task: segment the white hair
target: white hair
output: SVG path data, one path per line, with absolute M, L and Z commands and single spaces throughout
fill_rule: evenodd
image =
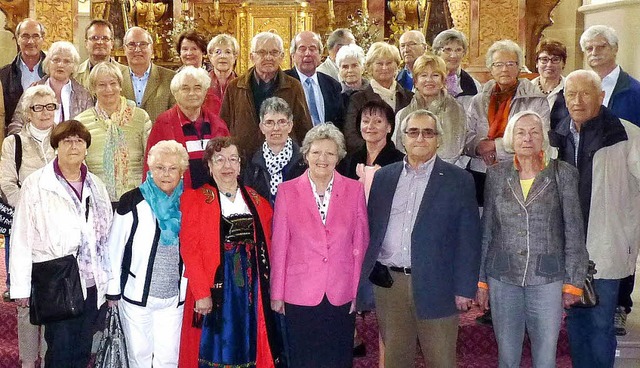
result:
M 597 73 L 592 70 L 587 70 L 579 69 L 581 70 L 576 70 L 568 74 L 565 80 L 565 85 L 570 80 L 581 77 L 586 79 L 592 83 L 593 87 L 597 89 L 598 91 L 602 91 L 602 84 L 601 79 Z
M 183 145 L 174 140 L 162 140 L 157 143 L 152 147 L 149 150 L 147 157 L 147 163 L 149 167 L 153 166 L 159 158 L 159 156 L 164 154 L 169 155 L 177 156 L 179 160 L 178 165 L 182 174 L 187 169 L 189 161 L 189 157 L 187 152 Z
M 43 61 L 43 70 L 46 74 L 50 75 L 49 67 L 52 59 L 54 56 L 60 53 L 66 52 L 70 54 L 72 58 L 73 64 L 73 70 L 72 75 L 75 75 L 78 71 L 80 61 L 80 57 L 78 52 L 75 46 L 71 42 L 65 41 L 57 41 L 52 43 L 44 60 Z
M 580 38 L 580 45 L 583 52 L 587 51 L 586 50 L 586 43 L 592 40 L 599 35 L 603 36 L 611 46 L 618 47 L 618 38 L 615 30 L 611 27 L 604 25 L 595 25 L 586 29 L 582 34 Z
M 540 125 L 541 129 L 543 133 L 543 143 L 542 150 L 546 152 L 550 145 L 549 143 L 548 132 L 546 132 L 544 128 L 545 124 L 543 123 L 542 118 L 537 112 L 530 110 L 527 110 L 516 113 L 509 119 L 503 135 L 503 145 L 506 152 L 511 153 L 515 153 L 513 144 L 514 134 L 514 130 L 516 125 L 518 121 L 527 116 L 533 116 Z
M 486 64 L 487 68 L 491 68 L 493 61 L 493 57 L 496 52 L 501 51 L 516 53 L 517 57 L 518 64 L 520 68 L 524 66 L 524 56 L 523 52 L 521 48 L 518 44 L 511 40 L 500 40 L 493 43 L 488 50 L 486 54 Z
M 251 40 L 251 49 L 250 47 L 251 52 L 256 52 L 258 44 L 262 44 L 271 39 L 275 40 L 278 46 L 279 52 L 284 52 L 284 45 L 283 41 L 281 37 L 275 33 L 271 32 L 260 32 L 254 36 Z
M 338 68 L 344 60 L 348 58 L 355 58 L 360 66 L 364 68 L 365 60 L 365 54 L 363 49 L 359 46 L 355 44 L 351 44 L 343 46 L 339 49 L 336 55 L 335 61 Z
M 313 36 L 313 39 L 316 41 L 319 53 L 322 54 L 324 50 L 324 48 L 320 35 L 314 32 L 308 31 L 306 32 L 311 32 Z M 297 47 L 296 42 L 297 39 L 302 32 L 301 32 L 297 34 L 296 35 L 291 41 L 289 51 L 292 56 L 295 52 Z
M 211 79 L 205 69 L 201 68 L 197 68 L 193 66 L 189 65 L 183 67 L 179 72 L 175 74 L 170 84 L 170 89 L 174 97 L 184 82 L 185 78 L 189 76 L 197 80 L 205 90 L 209 88 L 211 84 Z

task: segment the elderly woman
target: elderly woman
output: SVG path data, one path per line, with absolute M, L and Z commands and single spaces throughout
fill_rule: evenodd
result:
M 487 174 L 483 223 L 482 258 L 477 299 L 480 306 L 486 309 L 490 300 L 495 334 L 498 345 L 500 367 L 519 367 L 525 328 L 530 338 L 534 367 L 555 367 L 556 347 L 564 308 L 568 308 L 580 299 L 588 262 L 583 221 L 578 194 L 578 171 L 563 161 L 549 160 L 545 152 L 549 145 L 547 133 L 541 116 L 535 112 L 527 110 L 513 115 L 505 129 L 504 146 L 507 151 L 515 153 L 515 160 L 502 162 L 489 168 Z
M 471 102 L 471 98 L 475 95 L 480 92 L 482 88 L 481 84 L 468 73 L 461 68 L 462 61 L 468 51 L 468 41 L 465 35 L 460 31 L 453 29 L 449 29 L 438 34 L 434 39 L 432 47 L 434 53 L 443 58 L 446 64 L 446 76 L 444 82 L 448 93 L 459 101 L 464 107 L 466 112 Z
M 281 360 L 281 346 L 276 317 L 269 307 L 270 282 L 269 278 L 272 211 L 268 201 L 237 180 L 240 170 L 240 156 L 234 140 L 229 137 L 219 137 L 209 141 L 203 158 L 214 181 L 199 189 L 185 192 L 181 200 L 182 226 L 180 236 L 181 252 L 185 267 L 185 275 L 189 280 L 184 311 L 179 364 L 180 368 L 195 368 L 199 366 L 258 367 L 275 367 Z
M 352 154 L 347 155 L 338 167 L 338 171 L 342 174 L 350 178 L 363 181 L 367 194 L 376 170 L 391 163 L 403 160 L 404 154 L 398 150 L 391 139 L 391 135 L 394 130 L 394 112 L 391 107 L 382 101 L 374 100 L 366 103 L 358 114 L 357 119 L 359 123 L 360 133 L 366 144 L 360 149 Z
M 203 108 L 203 103 L 211 80 L 207 73 L 204 69 L 186 66 L 172 78 L 170 88 L 177 102 L 175 106 L 159 115 L 154 124 L 147 142 L 147 151 L 158 142 L 162 140 L 175 140 L 184 146 L 189 154 L 189 165 L 184 174 L 184 188 L 198 188 L 209 180 L 208 170 L 202 160 L 206 145 L 210 138 L 230 135 L 225 123 L 219 116 L 213 113 L 208 109 Z M 148 172 L 148 164 L 145 163 L 144 173 Z
M 80 114 L 75 118 L 86 126 L 92 137 L 92 144 L 88 151 L 86 163 L 90 171 L 99 177 L 106 185 L 111 201 L 115 207 L 121 196 L 141 184 L 143 173 L 143 159 L 147 141 L 152 124 L 147 113 L 136 106 L 135 102 L 128 100 L 121 95 L 123 78 L 120 69 L 111 62 L 103 62 L 96 65 L 92 70 L 89 76 L 89 88 L 96 97 L 96 105 Z
M 84 302 L 82 315 L 53 322 L 45 322 L 45 337 L 48 347 L 44 362 L 47 367 L 86 367 L 90 359 L 93 336 L 101 319 L 98 311 L 104 303 L 107 283 L 111 279 L 107 243 L 112 217 L 112 210 L 107 190 L 100 179 L 89 172 L 83 162 L 91 140 L 90 134 L 83 124 L 73 119 L 60 123 L 52 129 L 50 139 L 51 147 L 57 151 L 56 158 L 26 178 L 23 183 L 16 209 L 12 231 L 10 263 L 11 277 L 11 296 L 21 308 L 29 305 L 32 287 L 32 264 L 58 259 L 71 255 L 76 256 Z
M 181 68 L 189 65 L 198 68 L 203 68 L 207 69 L 207 67 L 204 63 L 204 57 L 207 52 L 207 43 L 204 37 L 195 30 L 189 30 L 180 34 L 180 35 L 176 44 L 176 50 L 180 58 L 182 64 Z
M 354 305 L 362 262 L 369 238 L 364 190 L 362 184 L 339 174 L 335 169 L 338 161 L 346 155 L 344 137 L 336 127 L 330 124 L 324 124 L 312 128 L 305 137 L 301 151 L 310 168 L 304 175 L 281 184 L 275 207 L 273 231 L 271 282 L 271 306 L 274 311 L 284 314 L 289 342 L 290 367 L 350 367 L 352 363 L 352 353 L 355 324 Z
M 352 152 L 360 148 L 364 143 L 359 131 L 356 118 L 358 113 L 366 103 L 372 100 L 381 100 L 388 104 L 396 113 L 400 110 L 408 105 L 413 97 L 413 93 L 403 88 L 396 80 L 396 76 L 398 72 L 401 61 L 400 54 L 396 47 L 385 42 L 375 42 L 369 49 L 366 55 L 366 69 L 371 76 L 370 85 L 362 90 L 351 95 L 345 120 L 345 125 L 344 132 L 349 151 Z
M 43 69 L 46 74 L 46 76 L 35 84 L 40 85 L 47 85 L 55 92 L 57 103 L 61 106 L 56 111 L 54 118 L 56 123 L 74 118 L 80 113 L 93 106 L 93 100 L 90 92 L 73 78 L 78 69 L 80 57 L 75 47 L 72 43 L 65 41 L 57 41 L 50 45 L 49 51 L 43 62 Z M 9 134 L 20 132 L 22 126 L 26 123 L 26 116 L 18 109 L 14 114 L 8 129 Z M 18 107 L 22 103 L 18 101 Z
M 211 85 L 208 91 L 208 95 L 213 94 L 222 101 L 228 84 L 238 76 L 234 70 L 239 50 L 239 46 L 238 42 L 233 36 L 226 34 L 220 34 L 211 39 L 207 46 L 207 52 L 213 68 L 209 74 L 211 78 Z
M 486 65 L 489 69 L 493 78 L 484 85 L 482 92 L 473 97 L 468 113 L 468 125 L 469 133 L 466 149 L 468 155 L 472 157 L 470 167 L 476 181 L 476 192 L 478 196 L 478 202 L 482 207 L 483 199 L 485 174 L 487 167 L 501 161 L 511 161 L 513 154 L 504 150 L 503 137 L 508 120 L 517 113 L 526 110 L 538 111 L 544 123 L 544 134 L 549 130 L 549 105 L 544 95 L 531 83 L 525 79 L 518 79 L 520 69 L 524 64 L 524 56 L 520 47 L 514 42 L 510 40 L 502 40 L 494 43 L 486 53 Z
M 264 101 L 261 107 L 259 115 L 260 121 L 260 129 L 265 137 L 265 141 L 260 149 L 254 153 L 251 160 L 246 166 L 243 173 L 243 183 L 254 189 L 262 196 L 269 199 L 272 205 L 275 201 L 279 185 L 283 182 L 298 177 L 304 173 L 306 166 L 299 147 L 289 136 L 291 132 L 293 123 L 293 115 L 288 103 L 279 97 L 271 97 Z
M 566 63 L 567 55 L 567 51 L 565 45 L 558 41 L 545 39 L 538 44 L 536 51 L 536 66 L 539 74 L 540 75 L 531 81 L 547 98 L 550 110 L 550 126 L 553 130 L 568 114 L 563 91 L 564 89 L 564 78 L 561 74 Z
M 50 144 L 50 137 L 54 122 L 54 117 L 57 107 L 55 93 L 47 86 L 34 86 L 28 88 L 22 96 L 22 112 L 28 121 L 17 135 L 7 137 L 3 142 L 0 163 L 0 188 L 8 204 L 15 207 L 20 199 L 20 186 L 29 175 L 52 161 L 55 156 L 54 150 Z M 34 367 L 39 354 L 40 328 L 30 323 L 28 306 L 18 306 L 18 337 L 19 357 L 22 363 L 22 367 Z M 5 236 L 6 265 L 8 271 L 9 263 L 8 259 L 9 253 L 10 236 Z M 21 159 L 20 164 L 17 163 L 19 155 Z M 8 272 L 7 277 L 9 283 L 10 277 Z
M 408 106 L 399 111 L 396 117 L 396 129 L 393 135 L 394 141 L 404 153 L 401 140 L 403 135 L 400 131 L 400 122 L 413 111 L 425 109 L 435 114 L 443 126 L 443 135 L 437 151 L 438 157 L 449 163 L 457 164 L 464 168 L 468 162 L 469 158 L 461 158 L 465 143 L 467 132 L 467 119 L 464 109 L 460 103 L 448 93 L 444 84 L 446 75 L 445 62 L 440 57 L 433 55 L 423 55 L 415 60 L 413 69 L 414 85 L 417 92 Z
M 160 141 L 150 149 L 148 157 L 150 172 L 144 183 L 122 196 L 115 215 L 109 238 L 109 247 L 112 277 L 107 288 L 107 297 L 110 306 L 118 305 L 122 313 L 123 330 L 126 338 L 130 367 L 177 367 L 184 303 L 186 292 L 186 279 L 182 277 L 183 267 L 179 252 L 180 245 L 178 237 L 181 223 L 180 198 L 183 191 L 182 176 L 188 165 L 188 155 L 184 147 L 175 141 Z
M 336 63 L 339 73 L 339 79 L 342 85 L 342 93 L 347 99 L 355 92 L 366 89 L 369 85 L 368 79 L 363 77 L 365 58 L 364 50 L 361 47 L 354 44 L 341 46 L 336 55 Z

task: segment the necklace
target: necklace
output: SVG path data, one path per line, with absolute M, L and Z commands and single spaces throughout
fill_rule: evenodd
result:
M 82 173 L 83 172 L 80 172 L 77 177 L 76 179 L 68 179 L 69 182 L 76 182 L 80 181 Z
M 541 84 L 541 80 L 539 77 L 537 83 L 540 91 L 545 95 L 551 94 L 549 93 L 554 89 L 547 91 L 545 91 L 542 86 Z
M 225 197 L 230 198 L 236 194 L 237 190 L 237 187 L 236 190 L 230 191 L 225 191 L 221 189 L 219 190 Z

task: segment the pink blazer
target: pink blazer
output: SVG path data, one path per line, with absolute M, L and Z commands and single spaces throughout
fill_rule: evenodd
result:
M 316 306 L 321 302 L 325 294 L 331 304 L 336 306 L 343 305 L 355 299 L 364 255 L 369 242 L 369 231 L 363 184 L 334 172 L 333 186 L 327 216 L 326 225 L 323 225 L 313 194 L 308 172 L 297 178 L 284 182 L 279 187 L 275 205 L 271 253 L 271 300 L 283 300 L 290 304 L 305 306 Z

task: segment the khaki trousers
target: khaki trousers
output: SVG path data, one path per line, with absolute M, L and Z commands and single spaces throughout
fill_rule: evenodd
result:
M 407 368 L 415 365 L 416 347 L 416 339 L 418 339 L 427 366 L 431 368 L 449 368 L 456 367 L 456 345 L 458 329 L 458 315 L 437 319 L 417 319 L 411 285 L 411 275 L 390 271 L 395 283 L 391 288 L 374 287 L 374 291 L 376 306 L 376 312 L 385 349 L 385 368 Z

